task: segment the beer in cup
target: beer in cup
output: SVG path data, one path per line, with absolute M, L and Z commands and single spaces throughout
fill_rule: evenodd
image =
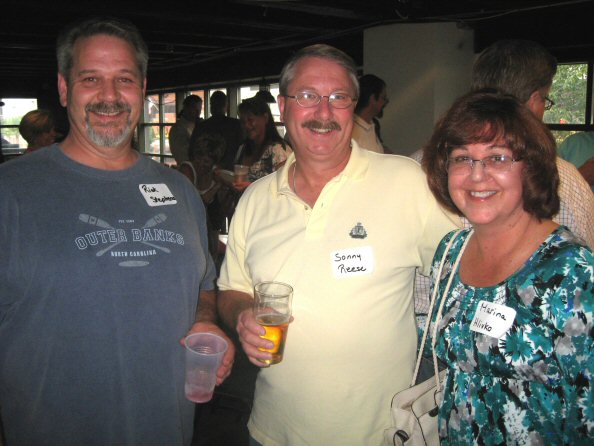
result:
M 270 349 L 260 349 L 272 353 L 272 359 L 261 361 L 268 365 L 277 364 L 282 360 L 291 312 L 291 304 L 293 291 L 292 287 L 284 283 L 271 281 L 258 283 L 254 289 L 254 311 L 255 317 L 258 323 L 263 326 L 266 331 L 262 338 L 272 341 L 275 345 Z

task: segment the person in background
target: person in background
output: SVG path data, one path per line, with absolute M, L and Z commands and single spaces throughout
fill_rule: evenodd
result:
M 217 183 L 214 173 L 214 169 L 225 150 L 225 142 L 220 135 L 203 134 L 192 140 L 189 153 L 190 157 L 190 161 L 183 162 L 179 167 L 178 170 L 187 177 L 198 190 L 205 206 L 211 205 L 221 185 Z
M 237 153 L 234 163 L 249 166 L 248 181 L 252 182 L 279 169 L 285 162 L 292 150 L 279 134 L 277 130 L 268 104 L 257 98 L 250 98 L 242 101 L 238 107 L 240 121 L 246 138 Z
M 351 140 L 355 101 L 359 94 L 355 63 L 348 55 L 329 45 L 315 45 L 298 50 L 281 71 L 278 105 L 295 151 L 280 169 L 250 185 L 242 195 L 231 222 L 227 249 L 219 280 L 219 312 L 225 324 L 237 330 L 243 348 L 252 363 L 262 368 L 271 357 L 271 342 L 261 338 L 265 331 L 256 321 L 252 309 L 254 284 L 273 279 L 293 286 L 293 321 L 289 326 L 282 362 L 258 372 L 254 404 L 248 425 L 253 444 L 273 445 L 378 445 L 390 422 L 389 405 L 392 394 L 407 387 L 412 377 L 416 348 L 412 295 L 413 279 L 416 266 L 429 275 L 430 262 L 439 240 L 456 225 L 453 215 L 446 215 L 430 193 L 425 176 L 418 165 L 408 158 L 369 152 Z
M 49 111 L 40 109 L 30 111 L 23 116 L 19 125 L 19 131 L 21 135 L 28 143 L 27 149 L 25 153 L 30 153 L 40 148 L 48 146 L 54 143 L 58 135 L 55 130 L 53 117 Z
M 560 157 L 576 166 L 581 174 L 591 187 L 593 193 L 594 191 L 594 132 L 579 132 L 566 138 L 560 146 L 558 150 Z
M 190 161 L 184 162 L 179 166 L 179 170 L 192 182 L 197 189 L 202 199 L 207 212 L 207 226 L 209 233 L 209 249 L 216 265 L 220 266 L 222 259 L 218 246 L 218 233 L 227 231 L 228 222 L 231 218 L 236 194 L 224 183 L 218 179 L 214 170 L 225 151 L 225 141 L 220 135 L 216 134 L 203 133 L 192 139 L 190 147 Z
M 262 89 L 257 92 L 256 93 L 253 97 L 258 99 L 269 104 L 276 103 L 276 101 L 270 91 L 266 89 Z
M 183 102 L 182 109 L 179 114 L 176 122 L 171 128 L 169 132 L 169 146 L 172 154 L 178 166 L 183 162 L 189 160 L 189 151 L 190 139 L 196 125 L 200 120 L 203 100 L 200 96 L 194 95 L 188 95 Z
M 225 141 L 225 149 L 218 164 L 221 168 L 233 171 L 233 166 L 237 151 L 243 140 L 243 135 L 239 119 L 233 118 L 226 116 L 227 110 L 227 95 L 221 91 L 214 91 L 210 97 L 210 110 L 211 116 L 207 119 L 199 122 L 196 126 L 192 135 L 192 139 L 196 138 L 205 133 L 212 135 L 220 135 Z
M 536 42 L 524 40 L 500 40 L 486 48 L 479 56 L 473 65 L 471 90 L 475 91 L 490 88 L 514 96 L 542 121 L 545 111 L 554 105 L 548 96 L 557 67 L 557 61 L 546 49 Z M 594 197 L 588 184 L 573 165 L 557 156 L 556 160 L 560 179 L 559 191 L 560 205 L 559 212 L 553 216 L 553 220 L 568 227 L 575 235 L 582 238 L 590 247 L 594 249 Z
M 352 137 L 363 148 L 379 153 L 385 152 L 379 132 L 379 123 L 377 120 L 383 116 L 383 111 L 389 102 L 387 94 L 385 81 L 372 74 L 366 74 L 359 79 L 360 91 L 360 96 L 355 107 L 354 122 Z
M 446 257 L 442 276 L 436 277 L 440 260 L 452 233 L 443 238 L 434 258 L 433 273 L 434 285 L 439 287 L 437 306 L 446 299 L 438 325 L 436 354 L 448 367 L 439 411 L 439 432 L 442 445 L 496 444 L 589 445 L 594 442 L 594 413 L 592 405 L 594 377 L 594 340 L 592 333 L 594 310 L 594 255 L 582 240 L 552 220 L 559 208 L 557 159 L 554 137 L 538 118 L 512 96 L 475 92 L 460 98 L 437 124 L 430 140 L 424 149 L 423 164 L 432 192 L 444 207 L 465 217 L 473 225 L 458 236 Z M 451 273 L 454 278 L 448 293 L 442 294 Z
M 191 332 L 212 332 L 226 337 L 216 323 L 215 268 L 207 249 L 205 209 L 194 187 L 178 172 L 141 155 L 131 143 L 144 106 L 148 50 L 135 25 L 116 19 L 87 19 L 62 31 L 57 44 L 59 100 L 67 108 L 70 130 L 64 141 L 0 166 L 0 362 L 0 413 L 8 446 L 191 445 L 194 428 L 194 405 L 184 397 L 184 337 Z M 229 374 L 235 352 L 231 341 L 218 375 L 219 384 Z

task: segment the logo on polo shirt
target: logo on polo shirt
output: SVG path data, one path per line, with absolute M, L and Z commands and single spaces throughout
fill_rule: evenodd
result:
M 362 239 L 366 238 L 367 237 L 367 233 L 365 229 L 362 224 L 359 221 L 351 230 L 349 234 L 351 238 Z

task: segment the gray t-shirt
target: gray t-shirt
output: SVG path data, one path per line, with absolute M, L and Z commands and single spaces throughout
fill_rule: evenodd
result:
M 119 171 L 96 170 L 72 161 L 55 145 L 0 166 L 0 411 L 9 445 L 92 445 L 190 445 L 192 435 L 194 405 L 183 398 L 184 350 L 179 342 L 193 322 L 200 290 L 213 290 L 216 270 L 208 253 L 204 207 L 194 187 L 179 173 L 141 156 L 133 167 Z

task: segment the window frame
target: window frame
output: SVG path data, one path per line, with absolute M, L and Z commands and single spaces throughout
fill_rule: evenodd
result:
M 582 124 L 569 123 L 565 124 L 559 123 L 549 123 L 545 121 L 545 123 L 550 130 L 555 131 L 571 131 L 575 132 L 590 131 L 594 131 L 593 114 L 593 109 L 594 105 L 593 100 L 594 78 L 594 61 L 582 61 L 569 61 L 560 63 L 559 65 L 572 65 L 585 64 L 587 65 L 586 76 L 586 95 L 584 115 L 584 123 Z M 554 94 L 550 96 L 554 102 L 555 101 Z
M 176 99 L 175 108 L 179 113 L 184 98 L 191 94 L 199 94 L 203 99 L 203 111 L 201 116 L 205 119 L 211 116 L 209 98 L 215 91 L 222 90 L 228 95 L 228 116 L 236 117 L 238 104 L 240 100 L 240 90 L 247 88 L 257 89 L 261 87 L 261 80 L 257 81 L 251 79 L 231 84 L 227 83 L 179 87 L 175 88 L 147 91 L 144 101 L 145 105 L 149 97 L 159 95 L 158 111 L 159 122 L 149 122 L 147 114 L 147 107 L 144 105 L 142 116 L 137 128 L 138 150 L 157 161 L 172 166 L 176 165 L 173 156 L 166 151 L 165 142 L 168 137 L 167 128 L 176 122 L 165 122 L 163 96 L 169 94 L 174 94 Z M 145 131 L 149 127 L 159 127 L 159 153 L 147 152 L 148 144 Z M 284 135 L 284 125 L 280 120 L 278 114 L 273 112 L 273 117 L 281 135 Z M 278 80 L 274 79 L 269 83 L 278 89 Z

